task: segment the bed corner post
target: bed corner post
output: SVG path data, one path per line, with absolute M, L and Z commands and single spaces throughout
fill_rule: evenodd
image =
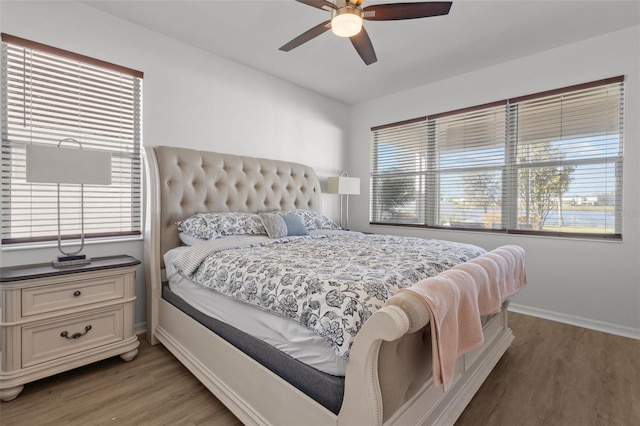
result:
M 155 334 L 158 321 L 159 302 L 161 295 L 160 252 L 160 210 L 158 190 L 159 180 L 159 175 L 156 155 L 153 147 L 145 147 L 145 164 L 147 185 L 146 186 L 146 199 L 144 243 L 144 266 L 147 295 L 146 299 L 147 321 L 147 341 L 152 345 L 159 343 Z
M 379 352 L 382 341 L 393 341 L 403 336 L 410 329 L 410 321 L 406 313 L 400 307 L 387 305 L 374 313 L 359 332 L 350 351 L 349 362 L 347 366 L 344 397 L 342 408 L 338 416 L 338 425 L 349 425 L 356 424 L 379 425 L 383 424 L 383 400 L 378 375 L 378 366 Z

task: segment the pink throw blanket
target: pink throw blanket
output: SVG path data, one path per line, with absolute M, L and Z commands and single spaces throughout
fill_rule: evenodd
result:
M 433 374 L 436 385 L 443 384 L 446 391 L 452 382 L 456 360 L 461 355 L 482 345 L 484 339 L 480 316 L 499 312 L 503 302 L 511 297 L 526 286 L 525 256 L 523 248 L 513 245 L 500 247 L 467 262 L 456 266 L 433 277 L 422 280 L 410 287 L 400 290 L 418 295 L 428 308 L 431 318 L 432 351 L 433 355 Z

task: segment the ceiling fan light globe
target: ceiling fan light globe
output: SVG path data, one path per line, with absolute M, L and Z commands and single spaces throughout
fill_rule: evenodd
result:
M 331 22 L 331 28 L 333 33 L 338 36 L 343 37 L 351 37 L 357 34 L 361 31 L 363 22 L 362 17 L 352 13 L 342 13 L 334 16 Z

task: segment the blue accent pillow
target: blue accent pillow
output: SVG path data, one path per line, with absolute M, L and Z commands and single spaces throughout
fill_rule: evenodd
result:
M 293 213 L 292 213 L 281 216 L 285 223 L 287 228 L 287 236 L 298 236 L 309 235 L 308 231 L 304 225 L 299 217 Z
M 299 217 L 292 213 L 283 215 L 276 213 L 260 213 L 259 215 L 263 225 L 270 238 L 280 238 L 288 236 L 297 236 L 308 235 L 308 232 Z

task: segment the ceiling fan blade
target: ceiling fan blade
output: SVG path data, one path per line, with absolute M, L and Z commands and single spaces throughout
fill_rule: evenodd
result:
M 325 0 L 296 0 L 296 1 L 319 9 L 328 10 L 336 9 L 336 8 L 335 4 Z
M 329 30 L 331 26 L 331 20 L 328 20 L 316 26 L 301 34 L 286 44 L 279 48 L 279 50 L 287 52 L 307 42 Z
M 361 30 L 356 36 L 349 37 L 354 47 L 367 66 L 377 61 L 377 57 L 374 48 L 367 32 L 363 26 Z
M 363 19 L 371 21 L 378 21 L 399 20 L 420 18 L 444 15 L 448 14 L 453 2 L 419 2 L 417 3 L 407 3 L 385 4 L 374 5 L 368 6 L 363 9 Z

